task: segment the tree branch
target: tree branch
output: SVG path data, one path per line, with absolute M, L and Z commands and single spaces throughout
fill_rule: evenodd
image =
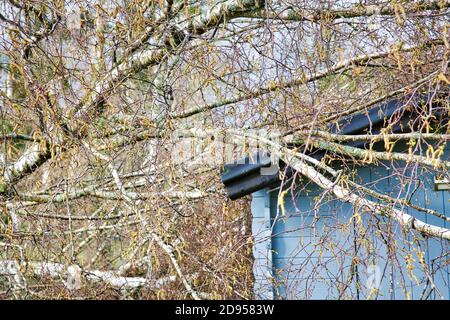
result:
M 245 16 L 251 18 L 272 19 L 276 20 L 317 22 L 325 20 L 328 21 L 339 19 L 347 19 L 365 17 L 369 17 L 374 15 L 387 16 L 392 16 L 396 14 L 395 4 L 389 3 L 381 3 L 374 5 L 369 5 L 357 4 L 345 9 L 323 10 L 300 10 L 291 6 L 269 9 L 261 9 L 248 12 Z M 408 15 L 433 10 L 442 10 L 450 7 L 450 2 L 448 1 L 432 0 L 434 1 L 425 1 L 410 3 L 411 4 L 405 3 L 404 13 Z
M 344 187 L 339 184 L 336 184 L 305 162 L 306 156 L 285 147 L 268 139 L 254 136 L 255 135 L 243 134 L 235 131 L 236 138 L 239 138 L 239 136 L 249 138 L 261 142 L 263 147 L 267 148 L 267 151 L 273 152 L 274 149 L 277 150 L 276 155 L 288 165 L 292 167 L 302 175 L 309 179 L 323 189 L 334 194 L 339 199 L 345 202 L 348 202 L 355 206 L 365 208 L 371 213 L 385 215 L 397 221 L 401 225 L 406 228 L 416 230 L 427 235 L 443 239 L 450 240 L 450 229 L 440 227 L 428 224 L 398 209 L 394 208 L 372 201 L 360 196 Z
M 316 81 L 333 74 L 344 69 L 376 59 L 384 58 L 390 55 L 393 51 L 390 50 L 386 51 L 382 51 L 369 54 L 365 54 L 338 62 L 332 67 L 309 76 L 305 76 L 304 78 L 286 82 L 281 82 L 264 87 L 251 92 L 240 95 L 236 97 L 200 107 L 196 107 L 186 111 L 172 114 L 172 118 L 186 118 L 204 112 L 240 102 L 256 98 L 261 96 L 281 89 L 285 89 Z M 400 50 L 402 52 L 408 52 L 421 47 L 426 47 L 433 44 L 438 45 L 444 44 L 442 40 L 438 39 L 427 42 L 420 45 L 419 46 L 407 47 Z

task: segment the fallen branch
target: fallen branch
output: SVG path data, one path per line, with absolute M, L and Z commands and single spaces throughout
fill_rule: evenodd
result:
M 304 155 L 298 153 L 268 139 L 246 134 L 235 133 L 239 140 L 239 136 L 249 138 L 261 142 L 263 146 L 272 148 L 268 151 L 279 150 L 276 155 L 288 165 L 292 167 L 302 175 L 309 179 L 320 187 L 328 192 L 332 192 L 337 198 L 345 202 L 348 202 L 357 207 L 366 208 L 369 212 L 388 216 L 394 219 L 404 227 L 415 230 L 427 235 L 443 239 L 450 240 L 450 229 L 443 228 L 426 223 L 398 209 L 387 206 L 367 199 L 345 188 L 339 184 L 336 184 L 311 166 L 306 163 Z

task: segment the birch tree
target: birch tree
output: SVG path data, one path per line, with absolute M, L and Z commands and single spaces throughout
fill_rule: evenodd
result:
M 417 181 L 426 170 L 444 180 L 449 178 L 450 161 L 443 156 L 449 136 L 448 118 L 449 0 L 398 1 L 220 0 L 98 1 L 72 0 L 25 1 L 5 0 L 0 2 L 1 109 L 0 192 L 0 296 L 10 298 L 86 297 L 91 298 L 186 298 L 191 299 L 252 298 L 252 242 L 248 199 L 230 202 L 219 179 L 228 151 L 236 158 L 250 154 L 249 142 L 259 144 L 295 170 L 296 174 L 322 188 L 323 202 L 330 195 L 378 218 L 402 226 L 394 232 L 412 235 L 416 250 L 426 238 L 439 239 L 447 250 L 450 230 L 409 216 L 407 207 L 448 222 L 448 215 L 410 202 L 406 187 L 393 194 L 382 194 L 354 179 L 353 167 L 398 162 L 392 174 L 405 183 Z M 403 103 L 397 114 L 387 120 L 382 132 L 351 137 L 329 127 L 346 116 L 360 113 L 395 98 Z M 406 133 L 393 133 L 399 114 L 412 111 L 415 116 Z M 277 134 L 277 142 L 254 134 L 255 129 Z M 327 155 L 319 161 L 308 154 L 309 150 L 322 150 Z M 365 147 L 349 147 L 348 141 L 366 141 Z M 406 144 L 405 152 L 392 151 L 395 145 Z M 344 164 L 338 171 L 332 164 L 338 162 Z M 383 236 L 388 228 L 379 226 Z

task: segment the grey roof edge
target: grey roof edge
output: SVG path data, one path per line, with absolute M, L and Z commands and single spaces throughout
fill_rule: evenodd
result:
M 221 177 L 230 199 L 234 200 L 265 188 L 273 186 L 280 182 L 278 173 L 270 175 L 261 175 L 261 169 L 270 166 L 270 155 L 260 153 L 252 156 L 241 159 L 236 163 L 232 163 L 224 165 L 225 171 Z M 389 101 L 376 106 L 364 112 L 345 117 L 338 121 L 338 124 L 333 124 L 329 126 L 330 132 L 348 135 L 363 133 L 365 129 L 370 128 L 374 133 L 378 133 L 381 127 L 384 125 L 385 119 L 391 117 L 404 106 L 403 99 L 393 99 Z M 404 121 L 398 123 L 392 128 L 393 132 L 400 132 L 402 129 L 402 125 L 409 121 L 412 113 L 403 112 Z M 425 94 L 416 96 L 415 101 L 428 101 L 430 95 Z M 361 147 L 365 142 L 355 142 L 350 145 Z M 279 168 L 285 165 L 282 163 L 277 163 Z M 320 152 L 314 156 L 321 158 Z M 251 159 L 256 159 L 256 161 L 251 161 Z

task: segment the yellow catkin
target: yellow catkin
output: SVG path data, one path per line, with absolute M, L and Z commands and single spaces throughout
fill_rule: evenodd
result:
M 285 196 L 288 191 L 288 189 L 283 191 L 279 194 L 278 201 L 278 206 L 280 207 L 281 211 L 281 216 L 284 222 L 286 218 L 285 204 L 284 200 Z

